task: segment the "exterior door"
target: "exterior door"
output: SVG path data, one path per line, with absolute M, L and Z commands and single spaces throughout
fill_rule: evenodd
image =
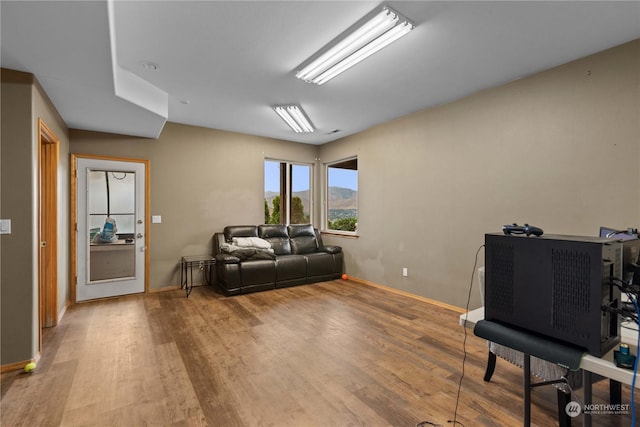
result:
M 76 301 L 81 301 L 144 292 L 146 272 L 147 226 L 146 195 L 147 165 L 145 161 L 111 160 L 78 157 L 76 164 L 76 260 Z

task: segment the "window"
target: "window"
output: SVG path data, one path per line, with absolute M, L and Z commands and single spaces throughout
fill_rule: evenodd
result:
M 274 160 L 265 160 L 265 181 L 264 216 L 266 224 L 311 224 L 312 196 L 311 187 L 312 165 L 306 164 L 299 164 Z
M 358 211 L 358 165 L 357 158 L 351 158 L 326 165 L 327 186 L 326 193 L 326 229 L 332 231 L 336 231 L 348 233 L 357 233 Z
M 134 234 L 135 228 L 135 172 L 90 170 L 88 176 L 88 199 L 89 229 L 98 230 L 102 228 L 108 216 L 116 221 L 118 235 Z

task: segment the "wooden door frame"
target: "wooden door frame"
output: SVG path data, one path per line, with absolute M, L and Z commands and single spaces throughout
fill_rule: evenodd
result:
M 38 119 L 38 216 L 39 220 L 38 235 L 38 276 L 39 290 L 38 294 L 39 308 L 39 332 L 40 349 L 42 337 L 41 328 L 50 327 L 57 325 L 58 319 L 58 252 L 58 240 L 57 231 L 58 227 L 57 190 L 59 155 L 59 140 L 53 131 L 46 125 L 42 119 Z
M 144 203 L 145 207 L 145 230 L 144 234 L 145 244 L 145 264 L 144 293 L 149 292 L 150 252 L 150 241 L 149 237 L 150 225 L 150 161 L 143 159 L 113 157 L 111 156 L 90 155 L 71 153 L 71 166 L 70 171 L 71 175 L 70 214 L 71 221 L 70 226 L 71 233 L 70 240 L 70 252 L 71 286 L 71 299 L 72 303 L 76 303 L 78 277 L 77 279 L 77 235 L 78 231 L 77 210 L 77 167 L 78 159 L 95 159 L 99 160 L 141 163 L 145 165 L 145 199 Z

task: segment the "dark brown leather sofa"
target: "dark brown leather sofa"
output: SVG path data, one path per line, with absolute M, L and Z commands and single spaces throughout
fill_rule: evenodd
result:
M 213 252 L 216 259 L 215 281 L 224 294 L 228 296 L 336 279 L 341 277 L 343 269 L 343 253 L 340 246 L 324 246 L 320 233 L 311 225 L 276 225 L 267 224 L 257 226 L 253 225 L 227 226 L 223 232 L 213 234 Z M 236 252 L 224 252 L 235 238 L 258 237 L 270 243 L 273 250 L 271 256 L 260 252 L 248 257 L 245 250 L 241 256 Z

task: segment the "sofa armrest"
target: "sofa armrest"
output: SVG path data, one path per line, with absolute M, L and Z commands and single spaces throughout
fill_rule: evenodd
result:
M 225 242 L 225 237 L 223 233 L 217 233 L 214 233 L 212 241 L 213 251 L 214 256 L 219 254 L 222 253 L 221 248 L 221 247 L 226 241 Z
M 322 246 L 318 248 L 318 252 L 324 252 L 332 254 L 334 254 L 342 252 L 342 248 L 339 246 L 330 245 L 326 246 Z
M 216 263 L 223 264 L 236 264 L 240 262 L 240 260 L 238 257 L 228 254 L 224 253 L 220 253 L 216 255 L 215 254 Z

